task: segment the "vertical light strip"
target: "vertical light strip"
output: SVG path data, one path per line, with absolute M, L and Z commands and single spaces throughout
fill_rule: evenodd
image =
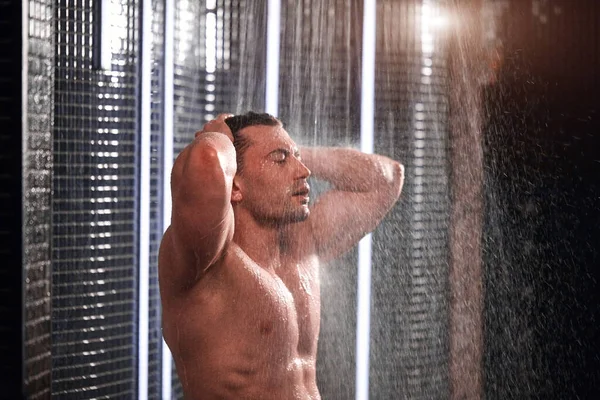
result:
M 356 363 L 356 400 L 365 400 L 369 398 L 370 311 L 372 254 L 372 237 L 369 233 L 359 242 L 358 251 L 358 281 Z M 364 0 L 362 51 L 361 104 L 361 151 L 368 153 L 373 153 L 374 141 L 375 65 L 376 35 L 376 0 Z
M 217 58 L 217 16 L 216 12 L 207 12 L 206 15 L 205 50 L 206 64 L 205 71 L 210 74 L 214 74 L 216 70 Z
M 143 400 L 148 399 L 148 372 L 149 300 L 149 264 L 150 230 L 149 224 L 150 218 L 150 181 L 151 177 L 150 170 L 151 144 L 151 87 L 152 71 L 151 67 L 152 47 L 152 9 L 151 0 L 142 0 L 142 16 L 141 37 L 142 41 L 141 56 L 140 131 L 140 176 L 139 217 L 139 254 L 138 261 L 139 265 L 138 284 L 139 291 L 138 306 L 138 399 Z
M 112 6 L 111 1 L 113 0 L 101 0 L 100 7 L 101 12 L 100 19 L 100 47 L 101 45 L 100 54 L 100 65 L 103 70 L 108 71 L 112 70 L 112 45 L 111 41 L 112 35 L 112 24 L 110 20 L 110 11 Z
M 281 0 L 268 0 L 267 30 L 267 46 L 266 69 L 266 88 L 265 111 L 273 116 L 277 116 L 278 112 L 279 80 L 280 43 L 280 18 Z
M 164 23 L 164 87 L 163 110 L 163 183 L 162 203 L 163 207 L 162 212 L 163 218 L 162 225 L 164 231 L 170 226 L 172 205 L 170 185 L 170 175 L 174 156 L 173 152 L 174 136 L 174 22 L 174 0 L 165 0 Z M 162 363 L 162 400 L 172 400 L 172 355 L 163 338 L 162 345 Z
M 21 215 L 22 221 L 25 221 L 28 203 L 26 197 L 31 189 L 28 184 L 27 173 L 30 169 L 29 160 L 31 155 L 27 153 L 28 145 L 29 130 L 28 117 L 28 91 L 29 87 L 28 83 L 29 63 L 29 28 L 30 24 L 29 17 L 29 1 L 22 1 L 21 41 L 22 39 L 21 54 L 21 131 L 22 136 L 21 145 L 22 152 L 21 161 L 22 159 L 21 168 L 23 186 L 21 190 Z M 26 342 L 29 338 L 27 335 L 28 330 L 24 328 L 21 332 L 21 338 L 20 351 L 23 362 L 19 371 L 23 379 L 22 388 L 24 394 L 27 380 L 32 379 L 27 370 L 27 361 Z M 21 229 L 21 242 L 23 246 L 21 250 L 21 259 L 25 266 L 26 258 L 27 229 Z M 21 268 L 21 293 L 27 294 L 27 272 L 26 268 Z M 26 325 L 27 319 L 26 303 L 24 301 L 21 307 L 21 319 Z

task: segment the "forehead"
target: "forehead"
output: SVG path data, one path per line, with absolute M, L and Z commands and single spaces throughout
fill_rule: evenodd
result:
M 251 143 L 251 145 L 248 150 L 253 149 L 261 152 L 274 150 L 278 148 L 288 149 L 291 151 L 295 149 L 296 145 L 284 128 L 281 126 L 270 126 L 258 125 L 256 126 L 251 126 L 243 129 L 241 133 L 249 139 Z

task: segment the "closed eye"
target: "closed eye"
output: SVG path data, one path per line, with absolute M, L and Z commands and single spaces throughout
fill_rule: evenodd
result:
M 274 162 L 281 164 L 285 163 L 292 154 L 289 149 L 282 148 L 274 150 L 268 154 L 268 158 Z M 296 147 L 292 155 L 299 161 L 301 161 L 301 156 L 299 151 Z
M 285 163 L 289 155 L 288 151 L 283 149 L 279 149 L 274 151 L 269 154 L 269 158 L 273 161 L 279 164 L 281 164 Z

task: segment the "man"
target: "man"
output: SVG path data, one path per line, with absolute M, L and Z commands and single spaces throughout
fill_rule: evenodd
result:
M 187 399 L 259 399 L 263 400 L 320 399 L 316 381 L 316 357 L 320 318 L 319 266 L 351 249 L 365 235 L 374 229 L 399 197 L 403 183 L 403 166 L 383 156 L 365 154 L 351 149 L 329 148 L 304 148 L 300 151 L 277 119 L 267 114 L 248 113 L 240 116 L 220 115 L 197 133 L 194 141 L 183 150 L 174 163 L 171 180 L 173 204 L 172 221 L 162 240 L 159 259 L 159 273 L 163 313 L 163 335 L 173 354 L 179 376 Z M 332 190 L 322 195 L 313 206 L 309 206 L 309 188 L 307 180 L 311 174 L 332 184 Z

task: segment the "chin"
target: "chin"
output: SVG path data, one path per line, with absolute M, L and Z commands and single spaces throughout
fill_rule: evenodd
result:
M 310 211 L 307 206 L 302 206 L 302 208 L 294 210 L 289 210 L 282 215 L 276 216 L 266 216 L 261 218 L 257 218 L 260 222 L 278 227 L 282 227 L 282 226 L 301 222 L 306 221 L 310 215 Z
M 286 221 L 286 222 L 293 223 L 303 222 L 303 221 L 307 220 L 310 215 L 310 211 L 307 206 L 303 206 L 301 210 L 294 212 L 287 216 Z

